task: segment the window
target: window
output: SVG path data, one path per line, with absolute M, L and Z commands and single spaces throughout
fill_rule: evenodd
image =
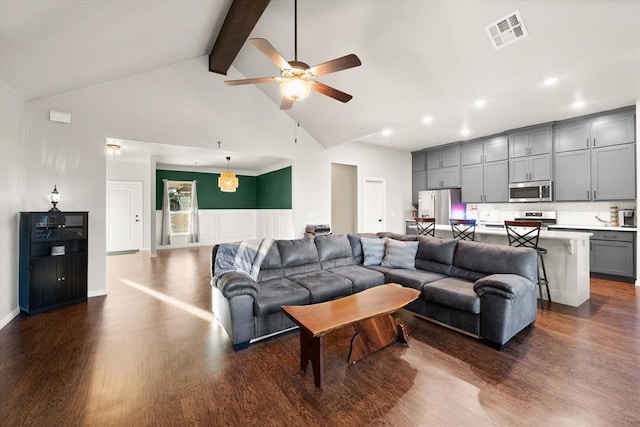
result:
M 168 181 L 169 205 L 171 224 L 171 234 L 178 234 L 189 233 L 190 227 L 190 214 L 191 204 L 192 182 L 174 181 Z

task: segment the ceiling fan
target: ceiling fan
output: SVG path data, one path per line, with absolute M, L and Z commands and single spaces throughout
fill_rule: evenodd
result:
M 316 77 L 359 66 L 361 62 L 355 54 L 351 54 L 311 67 L 307 64 L 298 60 L 297 53 L 297 0 L 294 0 L 294 61 L 286 61 L 282 56 L 265 38 L 253 38 L 249 41 L 271 60 L 274 64 L 280 68 L 280 77 L 265 77 L 225 81 L 225 84 L 232 86 L 237 85 L 279 82 L 283 98 L 279 109 L 286 110 L 290 109 L 295 101 L 305 98 L 312 90 L 345 103 L 352 99 L 351 95 L 324 84 L 316 80 Z

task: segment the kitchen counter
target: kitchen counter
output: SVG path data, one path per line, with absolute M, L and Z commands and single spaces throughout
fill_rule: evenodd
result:
M 601 225 L 581 225 L 561 224 L 549 225 L 549 229 L 561 229 L 559 228 L 565 229 L 596 230 L 609 231 L 607 230 L 630 232 L 636 232 L 638 228 L 634 227 L 611 226 Z
M 545 262 L 551 295 L 552 302 L 578 307 L 590 298 L 590 251 L 589 240 L 592 233 L 586 232 L 551 230 L 540 230 L 539 246 L 546 248 Z M 497 244 L 508 245 L 506 232 L 503 228 L 487 227 L 479 224 L 476 228 L 476 241 Z M 451 226 L 439 224 L 436 227 L 436 237 L 452 239 Z

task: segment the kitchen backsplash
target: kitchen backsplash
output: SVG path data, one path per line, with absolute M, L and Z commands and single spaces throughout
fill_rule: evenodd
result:
M 512 220 L 514 217 L 514 212 L 527 211 L 557 211 L 557 224 L 578 225 L 604 225 L 596 217 L 606 221 L 610 221 L 610 208 L 615 205 L 619 209 L 636 209 L 636 203 L 631 201 L 620 201 L 616 202 L 580 202 L 570 203 L 566 202 L 560 203 L 515 203 L 493 204 L 467 204 L 467 218 L 476 218 L 479 223 L 501 223 L 505 220 Z

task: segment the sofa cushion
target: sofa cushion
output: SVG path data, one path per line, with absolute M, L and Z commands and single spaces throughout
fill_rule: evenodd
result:
M 354 255 L 355 263 L 358 264 L 362 264 L 364 256 L 363 255 L 362 246 L 359 235 L 352 234 L 348 234 L 347 237 L 351 246 L 352 252 L 353 257 Z
M 263 316 L 281 311 L 281 305 L 302 305 L 309 304 L 310 300 L 310 295 L 308 290 L 285 278 L 278 278 L 258 283 L 258 291 L 257 295 L 254 299 L 254 316 Z
M 431 301 L 439 303 L 446 306 L 454 308 L 474 314 L 480 314 L 480 298 L 476 293 L 473 288 L 474 283 L 469 281 L 451 277 L 426 284 L 422 289 L 422 297 L 427 301 Z
M 457 241 L 452 239 L 442 239 L 425 236 L 419 236 L 418 241 L 419 243 L 415 263 L 416 268 L 434 272 L 446 275 L 450 274 L 457 245 Z
M 320 270 L 311 272 L 298 274 L 286 278 L 305 288 L 310 292 L 310 303 L 316 303 L 325 301 L 352 294 L 352 281 L 339 275 L 325 270 Z
M 516 274 L 524 277 L 535 283 L 537 282 L 537 255 L 535 250 L 530 248 L 521 248 L 470 241 L 459 241 L 454 257 L 453 267 L 450 275 L 468 280 L 474 281 L 491 274 Z
M 364 256 L 363 266 L 380 265 L 384 254 L 386 242 L 386 238 L 372 238 L 360 237 L 361 242 Z
M 399 241 L 417 241 L 418 236 L 416 235 L 411 235 L 401 234 L 389 232 L 380 232 L 376 235 L 381 238 L 386 238 L 393 239 Z
M 415 258 L 418 246 L 418 241 L 399 241 L 392 239 L 387 239 L 384 256 L 380 264 L 381 266 L 415 270 Z
M 349 266 L 345 266 L 333 268 L 326 270 L 337 274 L 348 279 L 352 282 L 352 293 L 360 292 L 360 291 L 386 283 L 384 274 L 377 271 L 357 265 L 353 265 Z
M 317 247 L 312 239 L 304 239 L 286 240 L 278 240 L 276 241 L 280 255 L 284 278 L 296 274 L 318 271 L 321 269 L 318 257 Z
M 317 248 L 319 261 L 322 269 L 327 269 L 344 266 L 352 265 L 356 264 L 352 251 L 351 245 L 347 236 L 343 235 L 321 235 L 315 237 L 315 243 Z
M 276 243 L 274 242 L 271 246 L 264 259 L 260 268 L 260 272 L 258 278 L 260 282 L 277 278 L 282 278 L 283 274 L 280 257 L 280 253 Z
M 441 274 L 421 270 L 395 269 L 379 266 L 381 267 L 376 266 L 372 267 L 368 267 L 384 273 L 386 281 L 389 283 L 396 283 L 419 290 L 421 290 L 424 284 L 442 279 L 447 277 Z

